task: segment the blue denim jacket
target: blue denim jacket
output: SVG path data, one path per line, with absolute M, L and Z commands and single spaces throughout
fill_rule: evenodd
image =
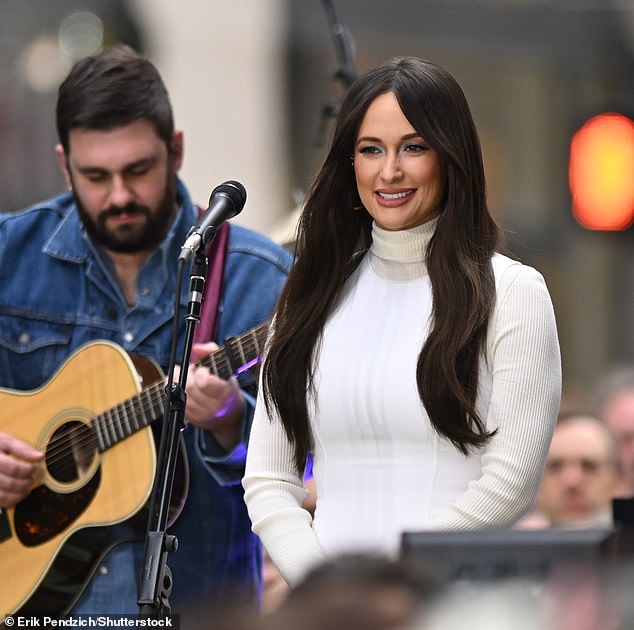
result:
M 168 367 L 171 340 L 178 254 L 190 228 L 197 222 L 198 212 L 182 182 L 178 185 L 182 206 L 163 244 L 148 258 L 138 278 L 138 303 L 128 307 L 117 283 L 109 261 L 86 236 L 69 193 L 17 213 L 0 215 L 0 386 L 20 390 L 36 389 L 54 375 L 69 354 L 84 344 L 97 339 L 107 339 L 130 351 L 153 359 L 165 371 Z M 234 595 L 257 596 L 261 583 L 259 543 L 251 531 L 240 484 L 253 409 L 254 376 L 249 371 L 239 378 L 248 401 L 243 427 L 243 442 L 231 453 L 224 452 L 210 433 L 188 426 L 184 432 L 190 467 L 190 487 L 184 510 L 170 531 L 178 536 L 179 548 L 168 557 L 175 582 L 170 599 L 173 612 L 179 612 L 190 598 L 222 601 Z M 289 253 L 263 236 L 237 225 L 231 225 L 216 339 L 221 346 L 228 337 L 240 334 L 269 318 L 292 262 Z M 136 586 L 143 557 L 143 531 L 139 543 L 118 544 L 104 559 L 74 612 L 138 612 Z M 187 272 L 182 283 L 179 345 L 176 359 L 181 358 L 185 324 L 184 315 L 190 293 Z

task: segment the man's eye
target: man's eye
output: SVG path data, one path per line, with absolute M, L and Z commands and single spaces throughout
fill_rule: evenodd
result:
M 106 177 L 103 173 L 88 173 L 87 172 L 86 177 L 89 181 L 97 183 L 104 181 Z
M 581 465 L 583 471 L 587 473 L 594 473 L 598 470 L 600 466 L 599 462 L 591 460 L 582 460 Z
M 149 168 L 144 166 L 145 167 L 140 168 L 136 168 L 129 171 L 128 174 L 133 177 L 141 177 L 147 174 L 149 170 Z
M 563 465 L 561 461 L 551 461 L 547 462 L 546 467 L 547 471 L 553 474 L 556 474 L 562 471 Z

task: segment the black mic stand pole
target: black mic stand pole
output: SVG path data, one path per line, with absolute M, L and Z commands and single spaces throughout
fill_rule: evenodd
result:
M 166 392 L 165 410 L 157 464 L 157 471 L 150 506 L 145 546 L 145 555 L 139 585 L 138 603 L 141 615 L 164 618 L 171 613 L 169 598 L 173 584 L 171 571 L 167 563 L 168 554 L 178 548 L 178 541 L 176 537 L 166 533 L 175 470 L 179 447 L 180 432 L 185 426 L 186 381 L 193 342 L 195 326 L 200 320 L 203 292 L 207 275 L 208 261 L 203 252 L 197 251 L 192 265 L 190 283 L 190 297 L 185 318 L 185 340 L 178 383 L 173 383 L 174 356 L 172 356 Z M 175 305 L 174 317 L 178 319 L 178 309 Z M 178 327 L 174 326 L 176 340 Z M 181 300 L 177 294 L 176 305 Z

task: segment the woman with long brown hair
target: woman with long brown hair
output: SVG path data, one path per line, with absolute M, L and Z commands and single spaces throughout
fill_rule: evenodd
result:
M 510 526 L 532 505 L 557 414 L 561 387 L 560 353 L 552 304 L 541 274 L 499 253 L 499 230 L 487 207 L 484 172 L 478 135 L 463 90 L 449 73 L 433 63 L 409 57 L 392 59 L 355 81 L 342 104 L 329 151 L 305 201 L 298 229 L 296 261 L 280 299 L 263 366 L 262 380 L 243 484 L 252 524 L 284 578 L 293 585 L 320 559 L 343 552 L 370 550 L 397 551 L 403 530 L 460 529 Z M 305 494 L 302 478 L 308 454 L 312 454 L 317 503 L 314 519 L 300 506 Z

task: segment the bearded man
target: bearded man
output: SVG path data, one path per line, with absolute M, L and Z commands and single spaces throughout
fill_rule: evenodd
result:
M 8 533 L 0 542 L 0 561 L 6 583 L 18 583 L 18 572 L 29 564 L 29 554 L 59 539 L 72 546 L 85 526 L 91 535 L 77 547 L 74 561 L 87 553 L 86 583 L 70 561 L 52 563 L 67 546 L 62 545 L 43 561 L 46 586 L 56 594 L 30 610 L 46 613 L 64 612 L 50 609 L 65 594 L 69 598 L 61 606 L 75 613 L 137 613 L 137 585 L 143 564 L 145 528 L 131 526 L 139 512 L 129 509 L 109 523 L 110 503 L 118 503 L 139 480 L 133 466 L 152 455 L 134 451 L 115 466 L 112 462 L 135 422 L 147 422 L 147 408 L 131 404 L 120 427 L 98 422 L 103 409 L 89 409 L 79 396 L 88 388 L 106 392 L 117 380 L 105 364 L 95 368 L 97 382 L 86 385 L 88 367 L 73 373 L 75 352 L 98 339 L 151 360 L 165 371 L 169 368 L 172 339 L 177 336 L 177 357 L 181 357 L 185 339 L 185 314 L 190 293 L 189 282 L 177 283 L 180 252 L 192 226 L 198 223 L 200 212 L 177 174 L 183 161 L 183 133 L 175 129 L 169 96 L 157 69 L 150 61 L 122 45 L 78 61 L 59 88 L 56 115 L 59 143 L 57 155 L 69 192 L 19 212 L 0 215 L 0 387 L 23 392 L 24 411 L 8 413 L 5 405 L 0 433 L 0 531 Z M 186 392 L 185 464 L 182 503 L 177 506 L 170 532 L 177 536 L 179 548 L 168 559 L 174 582 L 170 600 L 173 612 L 184 612 L 192 602 L 221 603 L 257 600 L 261 586 L 261 547 L 251 530 L 240 484 L 254 403 L 255 377 L 248 371 L 235 378 L 203 364 L 229 338 L 242 335 L 268 319 L 290 268 L 291 254 L 268 239 L 241 226 L 225 223 L 213 244 L 222 272 L 213 310 L 214 326 L 201 320 L 199 328 L 212 332 L 193 347 Z M 90 433 L 93 450 L 72 460 L 78 470 L 55 477 L 53 445 L 74 432 L 79 437 L 68 442 L 73 453 L 87 444 L 80 437 Z M 41 397 L 62 380 L 69 386 L 55 394 L 42 412 Z M 44 583 L 34 580 L 35 592 L 28 587 L 18 605 L 31 604 Z M 179 330 L 173 335 L 174 301 L 179 288 Z M 8 560 L 23 549 L 9 546 L 17 538 L 23 546 L 24 558 Z M 26 428 L 36 425 L 33 441 L 26 438 Z

